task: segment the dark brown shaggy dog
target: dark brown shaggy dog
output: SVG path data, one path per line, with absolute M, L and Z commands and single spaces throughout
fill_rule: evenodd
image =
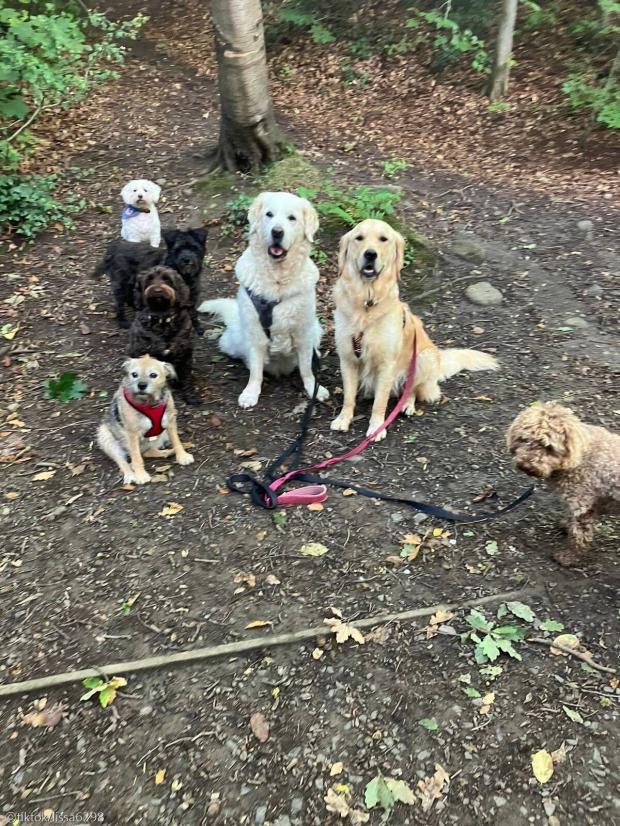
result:
M 158 360 L 171 363 L 176 370 L 180 392 L 187 403 L 198 405 L 202 400 L 194 393 L 192 375 L 193 347 L 193 329 L 191 315 L 191 304 L 189 288 L 181 276 L 173 269 L 163 266 L 157 266 L 138 274 L 134 295 L 136 314 L 130 332 L 129 355 L 135 358 L 147 354 Z

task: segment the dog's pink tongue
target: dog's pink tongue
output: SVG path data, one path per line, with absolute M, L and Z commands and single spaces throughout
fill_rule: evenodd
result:
M 284 252 L 283 248 L 279 246 L 273 245 L 269 247 L 269 251 L 273 256 L 277 257 L 281 256 Z

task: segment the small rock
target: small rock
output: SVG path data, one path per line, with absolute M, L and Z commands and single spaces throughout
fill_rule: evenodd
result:
M 499 796 L 494 796 L 494 799 L 493 797 L 495 803 L 498 808 L 503 806 L 507 803 L 506 798 Z
M 291 802 L 291 812 L 293 815 L 301 813 L 303 809 L 304 805 L 303 798 L 293 798 Z
M 596 283 L 594 283 L 583 292 L 587 296 L 595 297 L 599 297 L 603 295 L 604 291 L 602 286 Z
M 428 518 L 427 514 L 421 513 L 417 513 L 413 518 L 413 522 L 416 524 L 420 524 Z
M 576 329 L 585 329 L 590 326 L 588 321 L 580 317 L 577 316 L 569 318 L 565 321 L 566 325 L 572 327 Z
M 577 224 L 577 228 L 582 232 L 588 235 L 592 233 L 594 227 L 592 221 L 588 220 L 580 220 Z
M 473 303 L 483 306 L 490 306 L 502 304 L 503 298 L 502 293 L 487 281 L 481 281 L 470 285 L 466 288 L 465 293 L 466 297 Z
M 397 511 L 397 512 L 392 513 L 390 516 L 391 521 L 397 524 L 401 522 L 405 519 L 405 514 L 402 512 Z
M 274 826 L 291 826 L 291 822 L 289 816 L 287 815 L 282 815 L 274 822 Z
M 450 251 L 456 255 L 469 261 L 476 263 L 481 263 L 485 261 L 487 257 L 486 251 L 482 245 L 474 239 L 466 237 L 454 240 L 450 246 Z
M 165 178 L 157 178 L 155 181 L 155 183 L 161 186 L 165 185 L 167 183 L 167 179 Z
M 255 815 L 255 823 L 257 826 L 261 826 L 264 824 L 266 817 L 267 807 L 266 805 L 262 805 L 257 808 Z

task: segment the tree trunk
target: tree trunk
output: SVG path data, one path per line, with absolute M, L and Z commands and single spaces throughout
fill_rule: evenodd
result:
M 507 95 L 512 51 L 514 30 L 517 14 L 518 0 L 502 0 L 502 10 L 493 68 L 489 88 L 489 97 L 492 102 L 501 100 Z
M 211 0 L 218 65 L 218 78 L 221 113 L 219 142 L 216 154 L 216 164 L 232 172 L 247 172 L 278 159 L 283 147 L 283 140 L 276 123 L 269 93 L 262 13 L 260 0 Z

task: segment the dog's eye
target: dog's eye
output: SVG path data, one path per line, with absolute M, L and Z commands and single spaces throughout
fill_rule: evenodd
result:
M 355 240 L 359 241 L 363 241 L 364 240 L 364 236 L 362 235 L 358 235 Z
M 288 220 L 295 222 L 296 221 L 296 217 L 294 215 L 290 215 L 289 217 L 288 215 Z
M 138 378 L 138 372 L 134 371 L 133 370 L 132 374 L 131 374 L 133 378 Z
M 267 211 L 266 214 L 267 217 L 271 218 L 273 217 L 273 213 L 271 211 Z
M 149 375 L 149 378 L 154 379 L 156 379 L 158 376 L 158 374 L 153 372 L 152 371 Z
M 384 243 L 388 241 L 387 237 L 383 236 L 381 236 L 379 240 Z

